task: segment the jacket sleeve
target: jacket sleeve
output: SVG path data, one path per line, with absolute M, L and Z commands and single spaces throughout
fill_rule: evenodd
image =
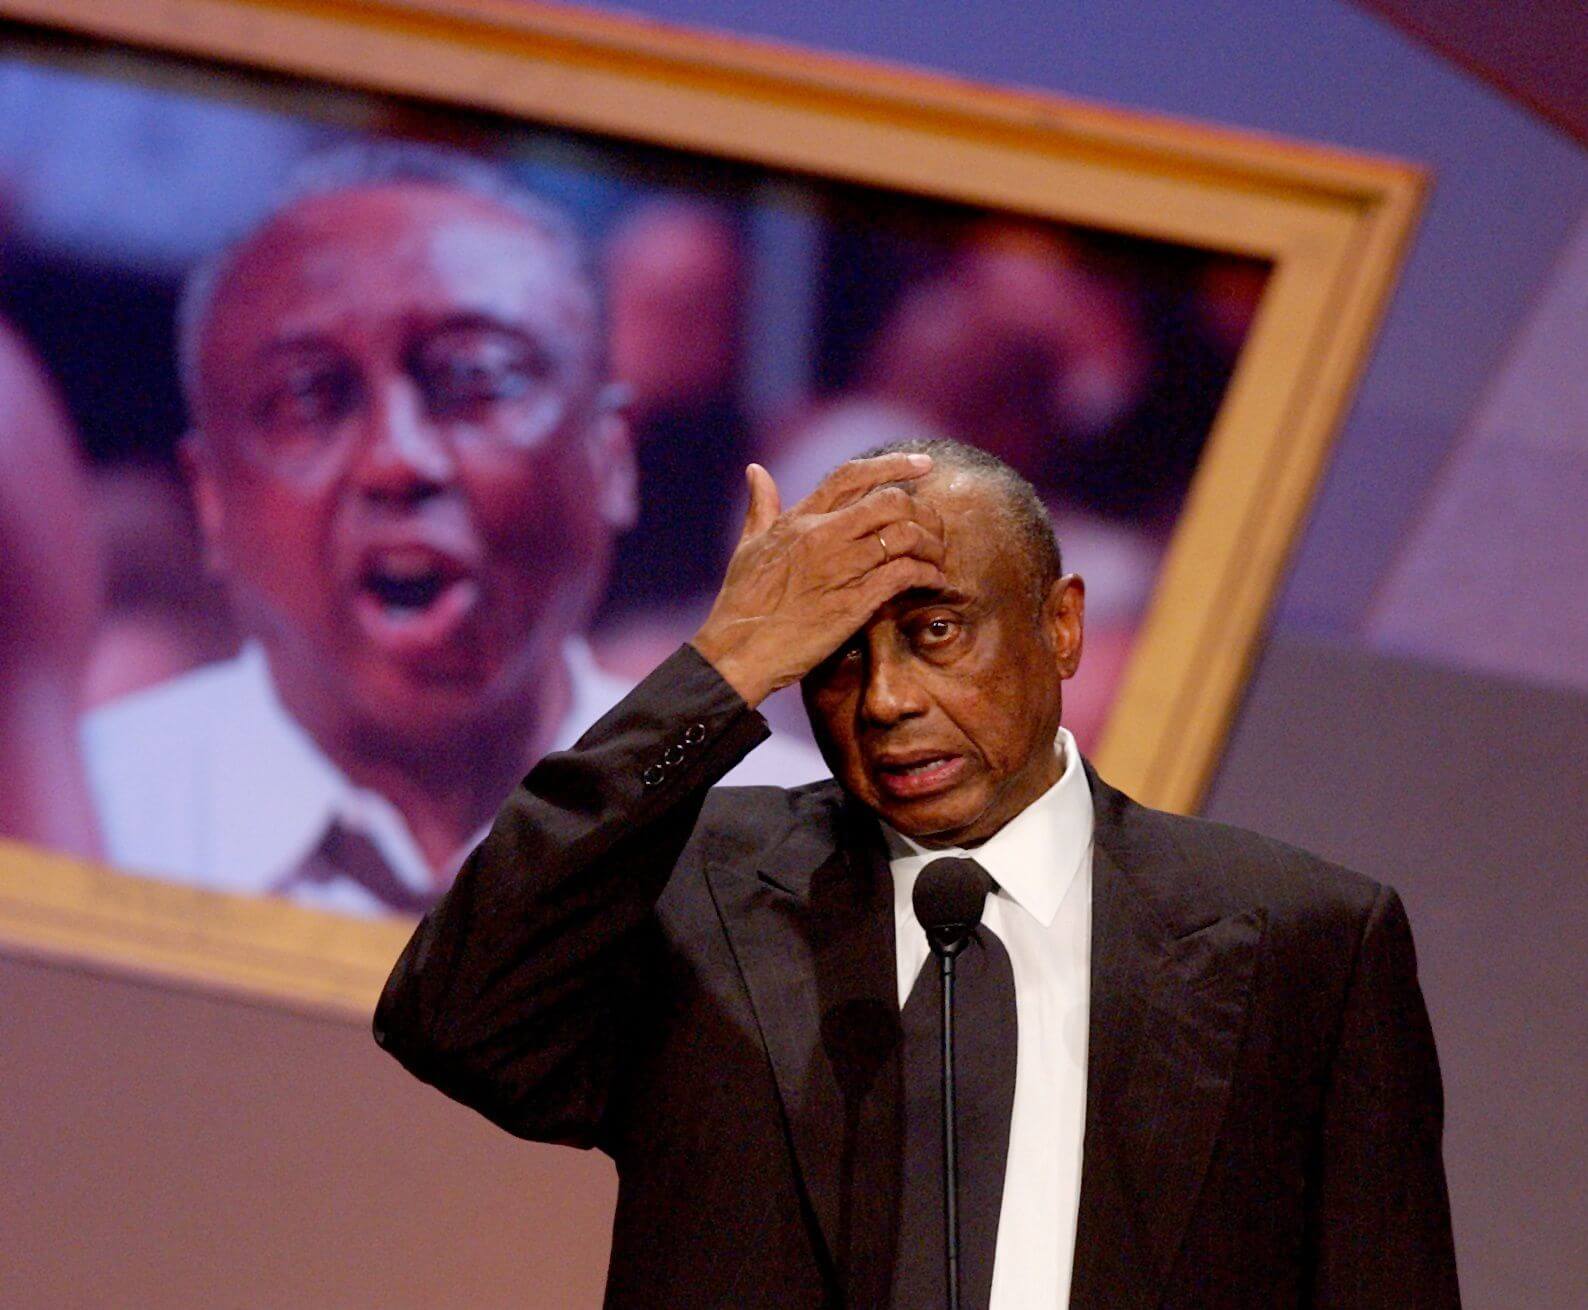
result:
M 1367 917 L 1345 1006 L 1325 1099 L 1312 1229 L 1312 1306 L 1320 1308 L 1439 1310 L 1460 1306 L 1442 1150 L 1442 1087 L 1430 1024 L 1417 978 L 1415 954 L 1408 921 L 1397 894 L 1384 887 Z
M 375 1039 L 413 1074 L 520 1136 L 581 1146 L 600 1145 L 621 1048 L 625 998 L 645 984 L 646 944 L 655 904 L 695 825 L 708 788 L 769 733 L 765 723 L 691 646 L 676 652 L 567 751 L 543 758 L 504 803 L 484 840 L 467 859 L 453 886 L 418 927 L 396 964 L 374 1013 Z

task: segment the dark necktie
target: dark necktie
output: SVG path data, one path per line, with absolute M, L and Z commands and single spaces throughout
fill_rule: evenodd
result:
M 426 913 L 439 897 L 439 892 L 417 892 L 402 881 L 370 838 L 334 820 L 319 845 L 306 856 L 284 885 L 296 882 L 329 883 L 345 877 L 359 884 L 393 912 L 416 915 Z
M 954 1018 L 961 1310 L 985 1310 L 989 1303 L 1015 1084 L 1017 1023 L 1013 976 L 1008 954 L 995 933 L 982 924 L 956 959 Z M 898 1242 L 891 1301 L 894 1310 L 936 1310 L 947 1305 L 944 1245 L 941 1038 L 941 982 L 937 957 L 927 957 L 901 1014 L 904 1091 L 903 1178 Z

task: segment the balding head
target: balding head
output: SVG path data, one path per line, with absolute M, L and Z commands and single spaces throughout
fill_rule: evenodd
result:
M 428 190 L 474 200 L 482 210 L 510 217 L 540 238 L 544 248 L 565 275 L 571 293 L 588 303 L 589 328 L 582 341 L 592 376 L 601 376 L 605 367 L 605 306 L 588 247 L 567 213 L 514 182 L 505 172 L 487 163 L 459 153 L 411 143 L 374 141 L 351 143 L 310 157 L 294 171 L 272 205 L 232 240 L 193 267 L 184 282 L 179 300 L 177 329 L 179 374 L 191 414 L 200 412 L 205 389 L 200 360 L 219 296 L 252 256 L 275 235 L 318 207 L 314 204 L 349 193 L 391 189 Z

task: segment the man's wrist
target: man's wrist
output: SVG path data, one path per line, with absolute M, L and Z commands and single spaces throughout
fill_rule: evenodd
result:
M 767 676 L 749 665 L 731 649 L 724 649 L 707 633 L 702 632 L 695 635 L 688 643 L 744 701 L 749 708 L 754 709 L 776 688 Z

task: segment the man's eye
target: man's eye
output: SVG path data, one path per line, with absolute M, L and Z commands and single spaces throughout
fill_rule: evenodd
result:
M 445 360 L 432 365 L 425 375 L 430 392 L 438 398 L 454 400 L 493 400 L 517 398 L 527 390 L 532 380 L 526 371 L 514 362 L 505 360 L 460 358 Z
M 413 374 L 432 413 L 442 415 L 464 412 L 476 407 L 522 399 L 548 383 L 550 364 L 521 342 L 488 337 L 468 341 L 443 343 L 421 351 L 413 362 Z
M 852 670 L 862 659 L 862 643 L 857 639 L 851 639 L 838 647 L 811 672 L 819 681 L 835 676 L 842 671 Z
M 952 639 L 958 630 L 958 625 L 949 619 L 937 618 L 928 621 L 918 629 L 917 640 L 922 644 L 929 646 L 940 645 Z
M 356 401 L 357 381 L 350 370 L 332 365 L 304 365 L 291 367 L 265 391 L 252 408 L 255 421 L 267 429 L 286 430 L 325 426 L 340 420 Z

